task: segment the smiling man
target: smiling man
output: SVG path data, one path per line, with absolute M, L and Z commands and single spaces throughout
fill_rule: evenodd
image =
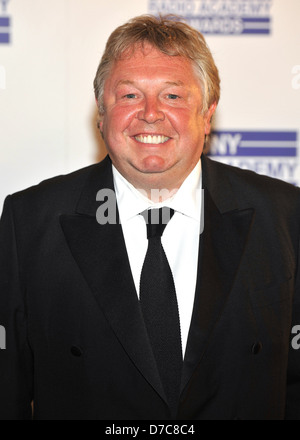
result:
M 214 162 L 203 156 L 203 149 L 220 96 L 219 75 L 210 51 L 200 33 L 174 17 L 140 16 L 117 28 L 109 38 L 94 83 L 99 115 L 99 127 L 108 151 L 105 161 L 68 175 L 48 180 L 37 186 L 7 197 L 0 224 L 0 323 L 6 331 L 6 349 L 0 351 L 0 420 L 32 419 L 32 400 L 35 420 L 269 420 L 300 419 L 300 351 L 295 343 L 295 330 L 300 324 L 299 226 L 300 222 L 300 190 L 282 182 Z M 97 215 L 101 191 L 114 196 L 107 208 L 117 215 L 100 222 Z
M 154 188 L 178 189 L 199 161 L 203 148 L 205 135 L 210 132 L 210 122 L 217 103 L 213 103 L 207 112 L 202 112 L 204 107 L 201 80 L 195 71 L 195 67 L 189 59 L 180 56 L 172 57 L 163 53 L 149 43 L 137 43 L 132 48 L 132 53 L 127 51 L 115 63 L 105 85 L 103 100 L 104 112 L 100 126 L 113 163 L 123 176 L 136 187 L 150 190 Z

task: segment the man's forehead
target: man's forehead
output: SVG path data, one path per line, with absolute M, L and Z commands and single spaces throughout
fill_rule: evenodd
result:
M 157 48 L 148 44 L 143 46 L 139 45 L 134 46 L 123 54 L 121 58 L 116 59 L 112 65 L 105 84 L 104 90 L 116 90 L 124 86 L 135 86 L 138 88 L 144 84 L 156 86 L 157 83 L 161 87 L 167 88 L 172 86 L 194 88 L 201 88 L 201 82 L 196 72 L 194 63 L 189 59 L 180 55 L 176 56 L 166 55 Z
M 130 45 L 125 49 L 121 52 L 117 58 L 118 60 L 129 59 L 136 57 L 146 57 L 150 56 L 157 57 L 163 55 L 167 57 L 169 56 L 158 48 L 152 44 L 146 41 L 142 41 Z
M 140 56 L 136 51 L 135 56 L 119 60 L 116 60 L 112 66 L 105 85 L 105 90 L 116 90 L 128 86 L 139 88 L 145 85 L 149 88 L 150 83 L 155 88 L 158 84 L 160 88 L 177 87 L 201 89 L 201 83 L 193 65 L 192 61 L 184 57 L 178 56 L 173 57 L 163 54 L 157 50 L 156 52 L 161 54 L 161 58 L 154 58 L 144 57 L 140 51 Z
M 180 55 L 176 56 L 173 56 L 165 54 L 158 49 L 152 47 L 145 52 L 143 48 L 138 48 L 133 51 L 125 53 L 119 58 L 115 60 L 111 67 L 110 76 L 124 73 L 125 76 L 127 72 L 132 72 L 132 74 L 137 74 L 141 69 L 144 70 L 145 75 L 158 72 L 163 69 L 167 72 L 168 70 L 173 82 L 175 76 L 181 76 L 175 73 L 181 73 L 184 77 L 186 73 L 191 73 L 194 68 L 194 63 L 189 59 Z M 127 81 L 126 77 L 123 77 L 124 81 Z M 179 77 L 176 81 L 180 82 Z

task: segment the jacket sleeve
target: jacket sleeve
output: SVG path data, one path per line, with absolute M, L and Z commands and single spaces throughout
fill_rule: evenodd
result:
M 28 420 L 32 419 L 31 403 L 33 399 L 33 356 L 28 342 L 25 291 L 21 281 L 21 272 L 18 257 L 18 246 L 14 221 L 11 196 L 9 196 L 5 202 L 0 224 L 0 331 L 0 420 Z
M 286 420 L 300 420 L 300 245 L 299 243 L 298 258 L 298 268 L 296 276 L 295 291 L 292 326 L 291 333 L 291 339 L 289 359 L 287 383 L 287 397 L 286 416 Z

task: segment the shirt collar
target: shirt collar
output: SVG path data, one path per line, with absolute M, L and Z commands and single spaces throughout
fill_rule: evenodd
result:
M 112 165 L 114 183 L 121 223 L 123 223 L 135 216 L 148 209 L 155 208 L 159 208 L 165 206 L 169 207 L 179 212 L 200 222 L 201 213 L 202 181 L 202 174 L 201 161 L 199 161 L 196 166 L 183 183 L 174 196 L 166 200 L 162 203 L 154 203 L 144 195 L 122 176 L 116 168 Z

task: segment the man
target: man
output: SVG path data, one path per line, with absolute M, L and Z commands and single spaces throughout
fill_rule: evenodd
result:
M 99 420 L 265 420 L 300 419 L 300 351 L 295 339 L 300 321 L 299 233 L 300 205 L 299 190 L 285 183 L 211 161 L 201 153 L 220 94 L 218 71 L 202 36 L 195 30 L 173 18 L 141 16 L 116 29 L 109 39 L 95 79 L 95 91 L 100 117 L 99 126 L 109 154 L 103 162 L 66 176 L 55 178 L 6 199 L 0 227 L 0 323 L 6 330 L 6 350 L 0 350 L 0 419 L 30 419 L 33 400 L 35 419 Z M 170 208 L 167 213 L 158 208 Z

